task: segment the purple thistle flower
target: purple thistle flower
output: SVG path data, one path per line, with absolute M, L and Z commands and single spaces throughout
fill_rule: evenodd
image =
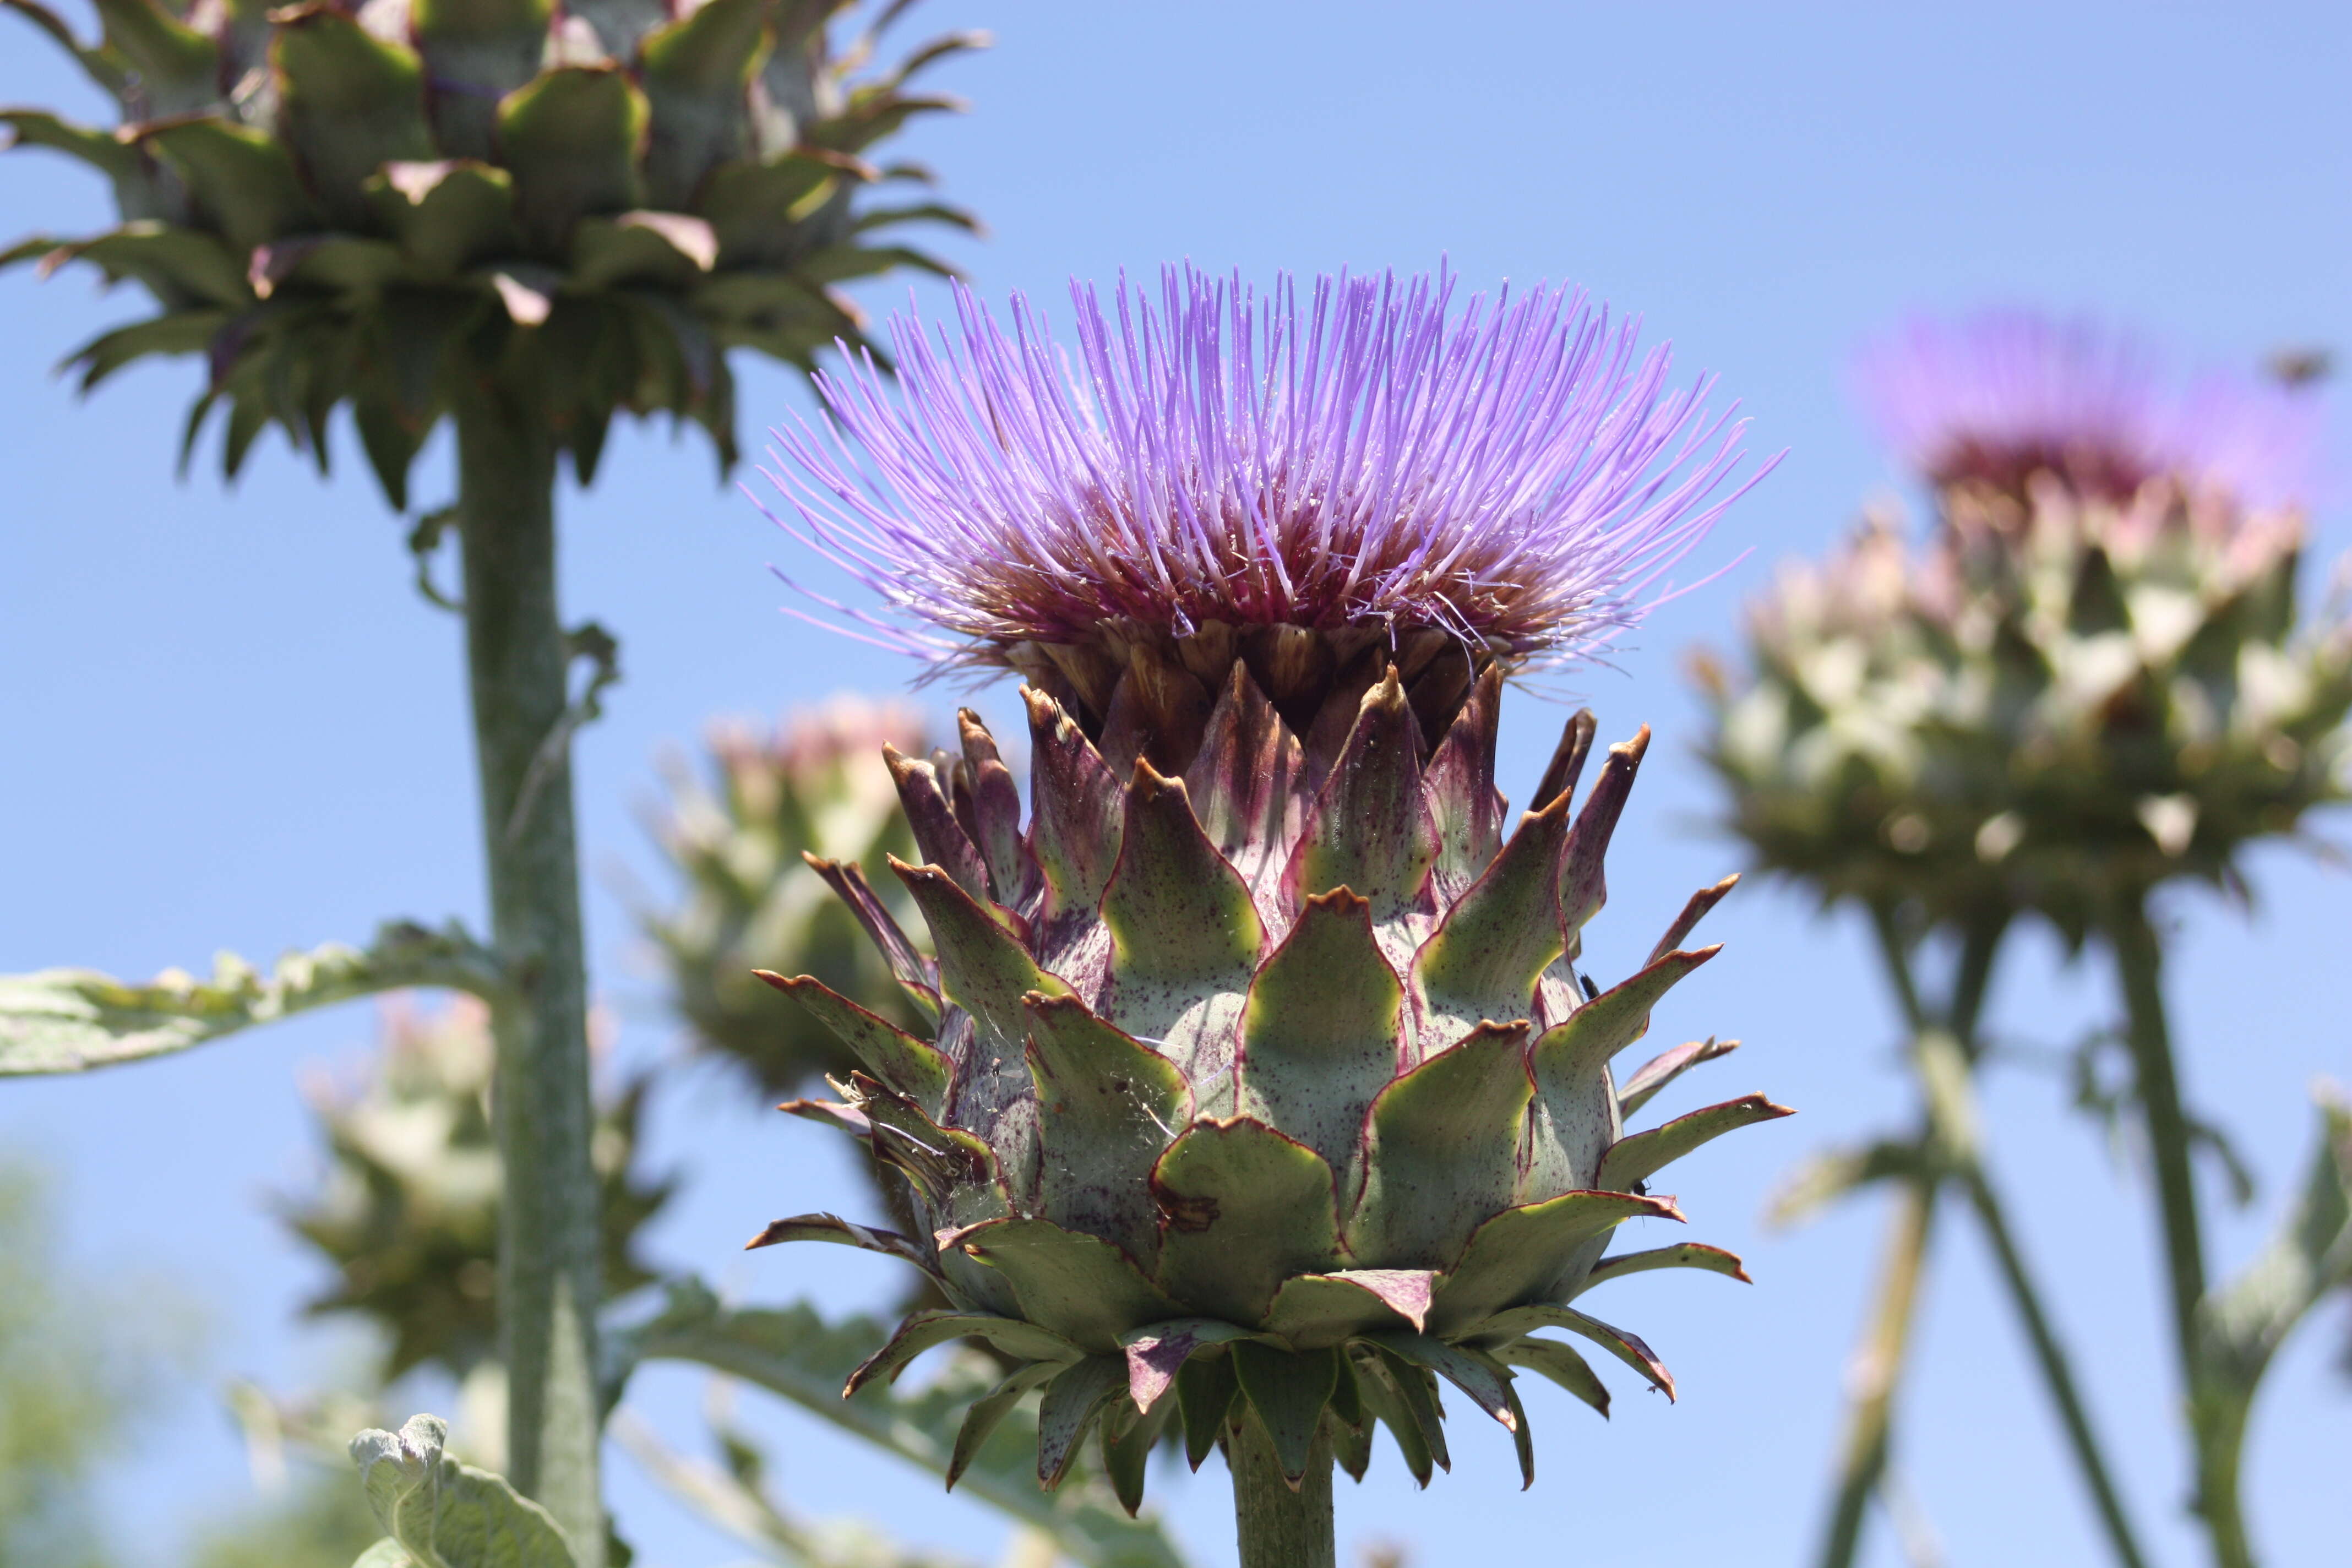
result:
M 2033 472 L 2051 471 L 2086 497 L 2126 501 L 2148 479 L 2168 476 L 2193 492 L 2218 493 L 2248 509 L 2298 505 L 2309 499 L 2317 433 L 2316 409 L 2311 397 L 2242 376 L 2212 374 L 2178 382 L 2158 353 L 2143 342 L 2085 321 L 2063 321 L 2029 310 L 2006 309 L 1945 322 L 1918 317 L 1864 353 L 1856 379 L 1878 426 L 1903 458 L 1940 486 L 1976 481 L 2020 496 Z
M 1304 302 L 1286 275 L 1266 294 L 1187 267 L 1163 268 L 1157 297 L 1122 278 L 1108 299 L 1073 279 L 1076 350 L 1054 343 L 1044 312 L 1014 294 L 1008 328 L 959 287 L 954 331 L 903 315 L 890 323 L 895 375 L 866 357 L 816 381 L 827 411 L 823 434 L 804 421 L 774 434 L 783 460 L 767 471 L 798 518 L 778 521 L 880 596 L 888 617 L 814 597 L 936 665 L 997 665 L 1021 642 L 1075 643 L 1121 619 L 1185 636 L 1206 623 L 1439 629 L 1519 666 L 1603 647 L 1650 607 L 1642 599 L 1771 462 L 1727 493 L 1745 426 L 1703 406 L 1713 380 L 1669 389 L 1670 344 L 1636 357 L 1637 321 L 1614 323 L 1577 290 L 1539 286 L 1520 298 L 1474 296 L 1454 314 L 1452 277 L 1318 277 Z

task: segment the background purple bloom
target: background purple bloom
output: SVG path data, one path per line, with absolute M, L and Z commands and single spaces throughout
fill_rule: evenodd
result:
M 2019 494 L 2031 473 L 2046 468 L 2088 494 L 2123 500 L 2151 477 L 2171 476 L 2193 490 L 2221 490 L 2242 506 L 2257 509 L 2309 502 L 2318 431 L 2315 399 L 2284 387 L 2216 373 L 2184 381 L 2148 343 L 2088 321 L 2064 321 L 2030 310 L 2003 309 L 1948 321 L 1918 318 L 1864 352 L 1856 378 L 1874 421 L 1904 459 L 1940 485 L 1977 479 Z
M 1163 269 L 1156 295 L 1122 279 L 1108 298 L 1073 280 L 1076 348 L 1054 344 L 1044 312 L 1016 293 L 1006 325 L 959 289 L 954 331 L 900 316 L 890 324 L 895 375 L 867 361 L 817 378 L 830 417 L 774 433 L 783 460 L 768 471 L 797 517 L 778 521 L 880 595 L 892 618 L 831 605 L 930 660 L 993 663 L 1011 643 L 1082 641 L 1105 620 L 1123 617 L 1187 634 L 1202 623 L 1437 626 L 1513 658 L 1541 661 L 1598 646 L 1639 618 L 1642 599 L 1747 485 L 1725 494 L 1745 426 L 1704 407 L 1712 380 L 1669 389 L 1670 344 L 1637 355 L 1638 321 L 1613 322 L 1576 290 L 1539 285 L 1520 298 L 1474 296 L 1456 312 L 1451 277 L 1318 277 L 1304 297 L 1286 277 L 1265 294 L 1187 267 Z M 909 619 L 954 634 L 946 639 L 906 628 Z

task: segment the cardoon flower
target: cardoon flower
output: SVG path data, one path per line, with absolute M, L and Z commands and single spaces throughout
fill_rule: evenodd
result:
M 2316 428 L 2315 405 L 2308 395 L 2237 376 L 2176 377 L 2150 345 L 2088 321 L 2065 321 L 2031 311 L 2000 310 L 1948 322 L 1919 318 L 1865 351 L 1857 367 L 1860 388 L 1874 419 L 1901 458 L 1942 488 L 1982 487 L 2020 499 L 2037 472 L 2059 478 L 2084 500 L 2125 503 L 2151 479 L 2169 479 L 2195 496 L 2216 492 L 2241 508 L 2263 509 L 2308 501 Z
M 792 528 L 875 590 L 889 615 L 850 615 L 940 668 L 1016 668 L 1033 727 L 1030 820 L 993 740 L 967 712 L 960 759 L 887 756 L 925 865 L 893 865 L 929 923 L 937 962 L 922 959 L 850 867 L 832 874 L 936 1027 L 928 1040 L 893 1027 L 806 978 L 776 981 L 835 1026 L 865 1063 L 835 1102 L 793 1107 L 862 1136 L 913 1188 L 924 1231 L 898 1237 L 819 1215 L 776 1222 L 754 1243 L 818 1238 L 891 1252 L 929 1274 L 954 1307 L 912 1318 L 852 1382 L 889 1375 L 943 1340 L 987 1337 L 1016 1367 L 965 1425 L 964 1455 L 1025 1390 L 1043 1388 L 1039 1477 L 1052 1485 L 1091 1430 L 1130 1509 L 1153 1443 L 1180 1426 L 1193 1464 L 1223 1446 L 1235 1474 L 1245 1563 L 1329 1563 L 1329 1462 L 1361 1476 L 1382 1423 L 1419 1480 L 1447 1460 L 1436 1389 L 1447 1381 L 1531 1448 L 1516 1373 L 1532 1369 L 1602 1409 L 1609 1395 L 1561 1329 L 1673 1389 L 1647 1346 L 1570 1303 L 1608 1278 L 1668 1265 L 1740 1274 L 1729 1255 L 1697 1244 L 1602 1256 L 1621 1220 L 1681 1215 L 1646 1183 L 1667 1162 L 1728 1129 L 1786 1112 L 1754 1095 L 1627 1136 L 1622 1119 L 1713 1045 L 1672 1050 L 1619 1087 L 1611 1068 L 1669 987 L 1713 953 L 1679 945 L 1729 883 L 1699 892 L 1635 973 L 1605 992 L 1576 971 L 1581 929 L 1603 903 L 1602 858 L 1648 736 L 1611 748 L 1580 811 L 1570 809 L 1594 727 L 1580 713 L 1514 827 L 1492 777 L 1504 679 L 1619 635 L 1731 499 L 1739 430 L 1703 409 L 1706 383 L 1670 389 L 1667 357 L 1565 290 L 1454 306 L 1449 279 L 1328 279 L 1261 295 L 1185 268 L 1146 289 L 1073 289 L 1077 339 L 1066 355 L 1024 300 L 1002 323 L 961 293 L 952 331 L 895 324 L 896 377 L 872 364 L 819 380 L 832 423 L 780 435 Z
M 1826 899 L 1907 900 L 1938 921 L 1991 909 L 2035 909 L 2079 936 L 2105 906 L 2183 874 L 2228 884 L 2248 840 L 2292 831 L 2306 809 L 2344 795 L 2342 719 L 2352 705 L 2352 634 L 2336 610 L 2299 629 L 2295 582 L 2305 532 L 2297 503 L 2311 489 L 2313 405 L 2306 395 L 2212 379 L 2184 392 L 2160 377 L 2155 355 L 2125 341 L 2025 316 L 1989 316 L 1955 329 L 1919 324 L 1866 362 L 1865 375 L 1890 435 L 1937 485 L 1936 527 L 1925 548 L 1906 544 L 1895 519 L 1878 519 L 1823 565 L 1792 567 L 1753 609 L 1748 679 L 1740 689 L 1709 668 L 1721 721 L 1710 754 L 1734 790 L 1733 823 L 1764 864 L 1811 882 Z

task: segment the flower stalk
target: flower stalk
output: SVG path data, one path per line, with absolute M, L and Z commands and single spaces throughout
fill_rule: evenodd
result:
M 1234 1487 L 1240 1568 L 1335 1568 L 1336 1553 L 1331 1452 L 1328 1438 L 1318 1437 L 1310 1452 L 1307 1471 L 1296 1488 L 1286 1481 L 1272 1442 L 1260 1421 L 1254 1415 L 1229 1428 L 1226 1449 Z
M 547 1507 L 567 1533 L 582 1568 L 601 1565 L 605 1530 L 599 1496 L 594 1311 L 600 1295 L 598 1185 L 591 1157 L 593 1126 L 578 862 L 567 726 L 569 650 L 558 611 L 554 505 L 555 448 L 546 431 L 492 387 L 476 387 L 457 418 L 468 670 L 494 947 L 514 984 L 491 1013 L 498 1056 L 493 1111 L 502 1169 L 521 1178 L 508 1182 L 501 1215 L 498 1275 L 501 1351 L 509 1384 L 509 1466 L 515 1486 Z

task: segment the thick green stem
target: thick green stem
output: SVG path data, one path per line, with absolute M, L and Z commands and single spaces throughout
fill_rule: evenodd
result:
M 2161 949 L 2147 916 L 2144 895 L 2121 899 L 2107 924 L 2126 1009 L 2126 1038 L 2135 1066 L 2135 1094 L 2142 1110 L 2155 1173 L 2165 1245 L 2173 1325 L 2185 1385 L 2195 1383 L 2198 1310 L 2206 1288 L 2200 1223 L 2194 1189 L 2189 1131 L 2180 1095 L 2161 989 Z
M 1820 1560 L 1826 1568 L 1846 1568 L 1855 1560 L 1865 1508 L 1884 1476 L 1888 1456 L 1893 1406 L 1914 1321 L 1918 1284 L 1924 1270 L 1935 1211 L 1936 1182 L 1922 1179 L 1905 1183 L 1886 1252 L 1876 1300 L 1864 1342 L 1856 1353 L 1850 1372 L 1848 1415 L 1833 1509 Z
M 1337 1568 L 1332 1495 L 1332 1459 L 1328 1439 L 1319 1434 L 1311 1450 L 1305 1476 L 1297 1490 L 1291 1489 L 1284 1477 L 1271 1441 L 1254 1412 L 1244 1418 L 1228 1438 L 1226 1451 L 1234 1486 L 1240 1568 Z
M 2200 1218 L 2194 1182 L 2192 1139 L 2178 1079 L 2162 990 L 2162 951 L 2141 891 L 2117 900 L 2106 922 L 2125 1000 L 2127 1040 L 2135 1066 L 2135 1095 L 2141 1110 L 2154 1171 L 2166 1256 L 2168 1282 L 2183 1393 L 2197 1463 L 2195 1508 L 2205 1523 L 2219 1568 L 2252 1568 L 2253 1559 L 2239 1493 L 2242 1422 L 2215 1419 L 2210 1403 L 2199 1397 L 2202 1380 L 2200 1316 L 2207 1285 Z
M 2126 1568 L 2143 1568 L 2147 1562 L 2109 1473 L 2103 1451 L 2072 1373 L 2070 1361 L 2042 1304 L 2040 1293 L 2017 1247 L 1998 1197 L 1981 1166 L 1970 1169 L 1967 1184 L 1971 1205 L 1985 1231 L 2012 1302 L 2025 1326 L 2040 1370 L 2059 1413 L 2084 1484 L 2090 1491 L 2116 1559 Z
M 497 1047 L 496 1127 L 505 1176 L 498 1273 L 501 1350 L 509 1380 L 509 1472 L 520 1489 L 546 1505 L 570 1538 L 582 1568 L 601 1568 L 605 1533 L 599 1488 L 593 1313 L 599 1298 L 599 1192 L 590 1156 L 593 1122 L 586 1037 L 584 967 L 572 783 L 563 723 L 569 658 L 557 604 L 553 447 L 548 432 L 486 390 L 460 409 L 457 429 L 468 661 L 494 946 L 511 977 L 511 997 L 492 1010 Z

